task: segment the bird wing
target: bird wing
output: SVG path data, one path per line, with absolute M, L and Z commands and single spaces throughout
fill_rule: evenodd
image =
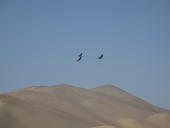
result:
M 102 55 L 98 57 L 98 59 L 102 59 L 103 58 L 103 54 L 100 54 Z
M 82 57 L 83 53 L 81 53 L 77 56 Z
M 83 58 L 81 57 L 80 57 L 76 60 L 79 61 Z

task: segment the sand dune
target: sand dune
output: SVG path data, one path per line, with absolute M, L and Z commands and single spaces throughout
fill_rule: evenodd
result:
M 108 85 L 102 86 L 89 90 L 68 85 L 58 85 L 54 86 L 50 86 L 30 87 L 14 91 L 7 94 L 0 94 L 0 128 L 51 128 L 145 128 L 169 128 L 169 111 L 152 105 L 151 104 L 124 91 L 114 86 Z
M 90 127 L 93 128 L 119 128 L 115 126 L 111 126 L 105 125 L 106 126 L 102 126 Z
M 170 128 L 170 114 L 168 113 L 157 113 L 159 114 L 150 115 L 152 116 L 148 117 L 148 121 L 152 124 L 156 124 L 155 125 L 160 127 L 163 128 Z

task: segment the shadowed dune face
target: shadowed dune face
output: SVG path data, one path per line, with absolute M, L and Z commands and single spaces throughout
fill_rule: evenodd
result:
M 169 111 L 159 108 L 148 103 L 139 98 L 135 97 L 124 91 L 116 87 L 112 86 L 104 86 L 98 87 L 94 89 L 89 90 L 68 85 L 59 85 L 55 86 L 47 86 L 49 87 L 42 86 L 38 87 L 34 86 L 11 92 L 7 94 L 0 94 L 0 128 L 48 128 L 46 127 L 54 128 L 58 127 L 63 128 L 145 128 L 163 128 L 167 126 L 169 127 Z

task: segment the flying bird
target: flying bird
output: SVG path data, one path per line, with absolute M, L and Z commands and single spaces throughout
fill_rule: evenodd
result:
M 98 57 L 98 59 L 102 59 L 103 58 L 103 54 L 100 54 L 102 55 Z
M 76 60 L 79 61 L 81 60 L 83 56 L 82 57 L 83 53 L 81 53 L 77 56 L 80 57 Z
M 76 60 L 79 61 L 82 59 L 82 56 L 81 56 Z
M 83 53 L 81 53 L 77 56 L 82 57 Z

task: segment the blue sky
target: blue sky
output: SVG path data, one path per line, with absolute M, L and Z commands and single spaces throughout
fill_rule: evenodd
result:
M 34 85 L 51 85 L 65 83 L 85 88 L 91 88 L 105 84 L 112 84 L 156 105 L 170 109 L 170 48 L 170 4 L 169 0 L 0 0 L 0 87 L 0 93 L 2 93 L 21 88 Z M 84 52 L 84 57 L 80 63 L 76 63 L 75 59 L 80 52 Z M 100 61 L 96 58 L 102 53 L 104 54 L 104 59 Z

